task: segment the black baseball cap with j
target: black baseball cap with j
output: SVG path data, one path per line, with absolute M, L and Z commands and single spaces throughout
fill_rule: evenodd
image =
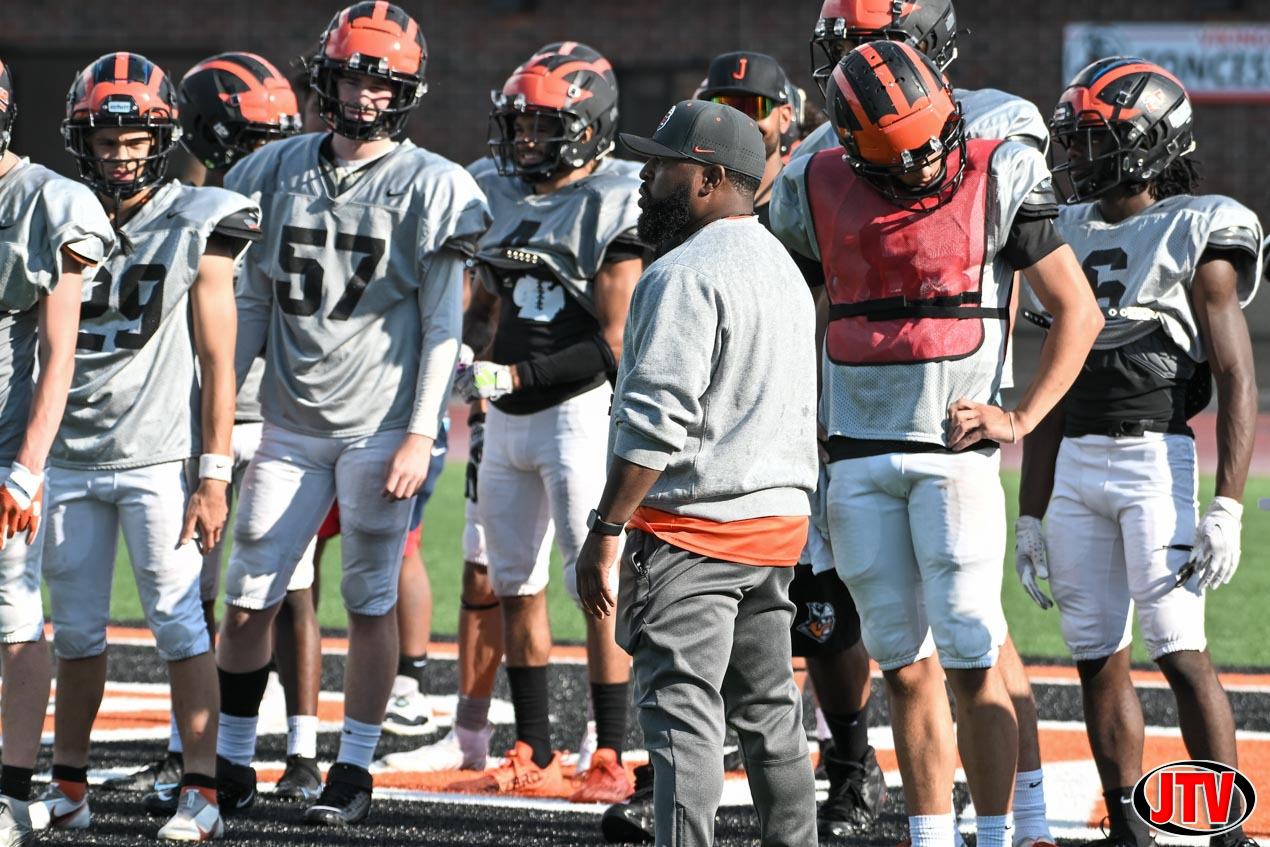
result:
M 650 138 L 622 132 L 620 139 L 627 148 L 641 156 L 695 161 L 705 164 L 717 164 L 727 169 L 762 180 L 766 165 L 766 151 L 762 135 L 754 120 L 730 106 L 699 100 L 684 100 L 671 107 Z

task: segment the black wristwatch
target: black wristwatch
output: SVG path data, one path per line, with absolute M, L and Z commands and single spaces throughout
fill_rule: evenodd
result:
M 609 536 L 618 536 L 624 531 L 624 524 L 618 523 L 613 523 L 603 520 L 597 509 L 592 509 L 587 518 L 587 526 L 590 531 L 597 534 Z

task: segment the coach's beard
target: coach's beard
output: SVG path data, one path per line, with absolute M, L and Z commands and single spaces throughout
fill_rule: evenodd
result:
M 645 204 L 637 221 L 637 235 L 641 242 L 652 247 L 659 254 L 680 241 L 691 220 L 690 203 L 691 187 L 685 184 L 664 199 L 654 200 L 651 196 L 645 195 Z

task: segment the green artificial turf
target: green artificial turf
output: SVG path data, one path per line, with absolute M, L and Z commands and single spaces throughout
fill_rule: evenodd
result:
M 1270 478 L 1250 479 L 1244 501 L 1248 506 L 1244 516 L 1242 562 L 1233 583 L 1209 595 L 1207 612 L 1210 647 L 1215 662 L 1227 666 L 1270 667 L 1270 616 L 1261 605 L 1270 597 L 1270 515 L 1256 509 L 1259 498 L 1270 497 Z M 463 498 L 464 464 L 452 463 L 445 470 L 424 516 L 423 555 L 431 579 L 434 601 L 434 633 L 443 637 L 456 632 L 462 567 Z M 1011 542 L 1005 565 L 1003 600 L 1012 633 L 1020 653 L 1029 658 L 1069 658 L 1060 637 L 1057 609 L 1041 612 L 1020 588 L 1013 567 L 1013 546 Z M 561 585 L 561 563 L 558 553 L 552 553 L 552 581 L 547 592 L 553 632 L 558 640 L 577 642 L 584 640 L 584 621 Z M 322 627 L 344 629 L 346 621 L 339 597 L 339 538 L 327 544 L 322 564 L 322 593 L 319 616 Z M 112 620 L 138 623 L 142 618 L 125 549 L 120 544 L 112 601 Z M 1004 472 L 1010 527 L 1017 509 L 1018 472 Z M 1213 486 L 1212 477 L 1201 478 L 1201 509 L 1210 500 Z M 1138 639 L 1134 648 L 1134 661 L 1148 661 Z

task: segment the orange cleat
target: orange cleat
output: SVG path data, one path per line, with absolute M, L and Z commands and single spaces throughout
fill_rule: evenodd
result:
M 513 749 L 507 752 L 507 761 L 475 778 L 463 780 L 450 784 L 450 790 L 480 794 L 514 794 L 524 796 L 536 796 L 559 797 L 564 793 L 564 782 L 560 765 L 560 754 L 556 752 L 547 767 L 539 767 L 532 761 L 532 748 L 523 741 L 517 741 Z
M 570 795 L 569 800 L 574 803 L 601 803 L 610 804 L 623 802 L 629 798 L 634 791 L 627 770 L 618 762 L 616 753 L 612 749 L 600 748 L 593 755 L 582 785 Z

